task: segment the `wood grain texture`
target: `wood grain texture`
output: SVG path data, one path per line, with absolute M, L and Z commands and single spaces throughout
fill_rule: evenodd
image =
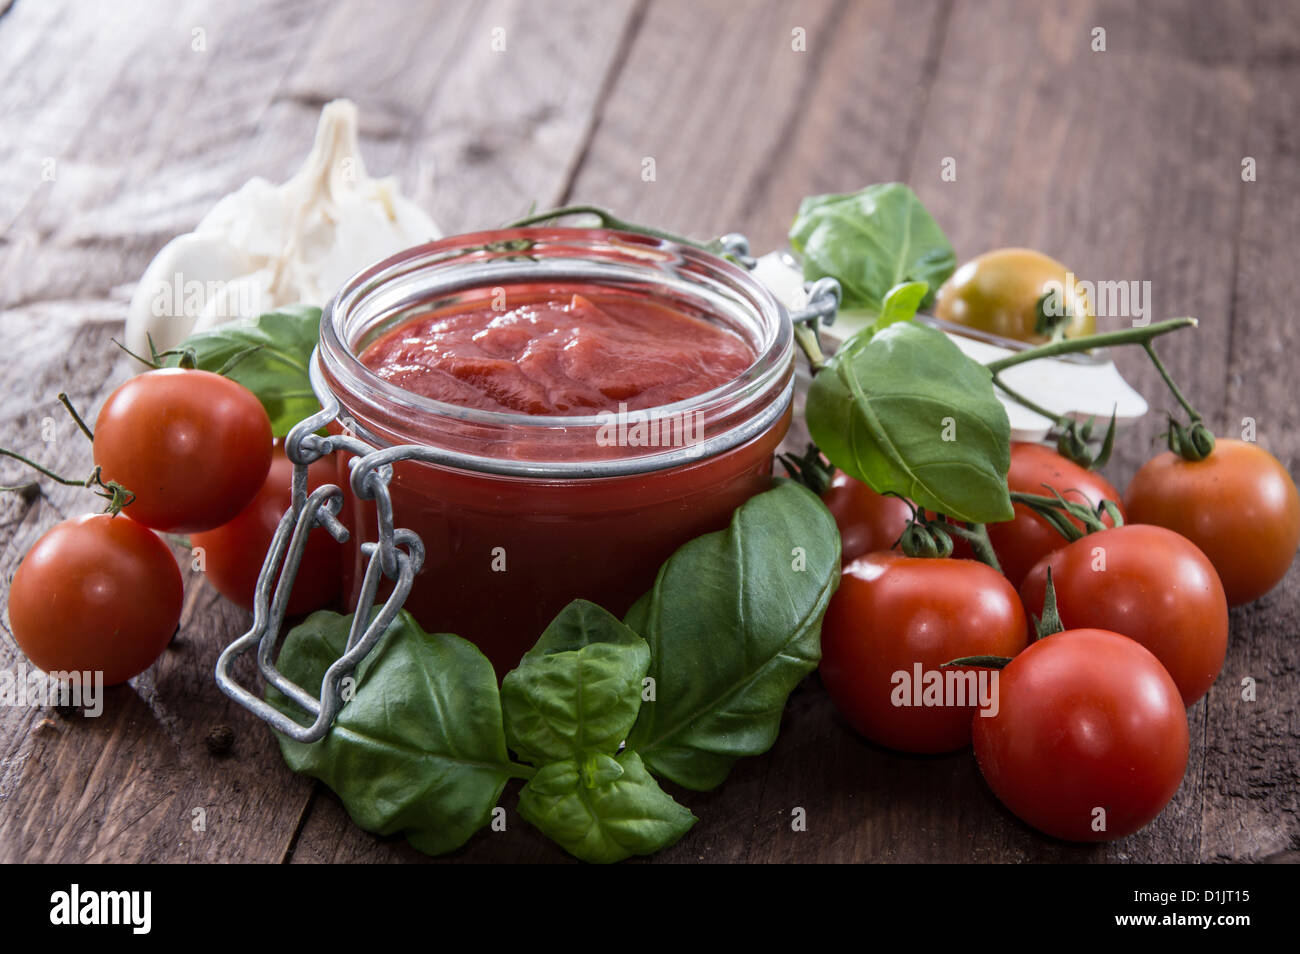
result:
M 1214 29 L 1190 35 L 1172 23 L 1181 10 L 1174 4 L 1036 4 L 1032 17 L 1012 3 L 956 7 L 909 179 L 952 237 L 960 259 L 1001 245 L 1028 245 L 1066 261 L 1085 279 L 1150 282 L 1151 320 L 1191 313 L 1203 319 L 1199 331 L 1160 342 L 1159 351 L 1214 426 L 1220 426 L 1239 203 L 1239 164 L 1251 94 L 1244 67 L 1252 25 L 1240 9 L 1216 4 Z M 1045 842 L 998 808 L 982 828 L 960 827 L 990 852 L 1000 845 L 1020 859 L 1191 861 L 1199 859 L 1206 702 L 1191 709 L 1192 745 L 1188 774 L 1174 801 L 1155 824 L 1120 842 L 1087 850 Z M 1114 357 L 1129 381 L 1150 399 L 1154 412 L 1123 435 L 1106 473 L 1122 489 L 1140 462 L 1152 453 L 1163 410 L 1173 404 L 1146 358 L 1132 348 Z M 956 182 L 942 182 L 938 171 L 945 156 L 956 160 Z M 1106 51 L 1092 50 L 1092 30 L 1105 29 Z M 1098 319 L 1102 328 L 1125 326 L 1130 315 Z M 1232 55 L 1206 57 L 1215 36 Z M 991 34 L 989 44 L 964 46 L 962 37 Z
M 0 325 L 29 374 L 5 377 L 4 443 L 68 473 L 90 469 L 89 453 L 52 399 L 63 388 L 89 414 L 130 371 L 109 338 L 119 334 L 130 286 L 165 240 L 190 228 L 214 201 L 255 174 L 281 181 L 294 171 L 309 149 L 320 105 L 344 92 L 357 100 L 363 113 L 362 148 L 372 174 L 393 173 L 452 229 L 490 226 L 538 201 L 556 202 L 584 142 L 598 91 L 634 5 L 593 2 L 570 5 L 571 20 L 548 19 L 530 4 L 344 4 L 323 9 L 311 3 L 188 5 L 161 17 L 155 8 L 95 5 L 93 17 L 55 4 L 21 4 L 0 21 L 0 42 L 23 56 L 7 58 L 6 121 L 25 134 L 8 136 L 14 154 L 0 155 L 0 211 L 8 217 L 0 258 Z M 7 709 L 0 723 L 0 858 L 6 859 L 279 861 L 286 858 L 309 803 L 312 784 L 287 772 L 265 727 L 217 692 L 211 673 L 218 650 L 246 627 L 248 618 L 187 573 L 188 602 L 180 639 L 147 674 L 110 694 L 104 718 L 64 723 L 39 710 Z M 0 568 L 9 580 L 22 554 L 57 518 L 89 508 L 93 501 L 61 487 L 31 507 L 9 494 L 0 501 Z M 210 726 L 233 725 L 238 738 L 232 756 L 214 760 L 202 741 Z M 579 65 L 565 64 L 556 51 L 576 40 L 598 51 Z M 432 194 L 431 160 L 455 186 Z M 506 30 L 507 54 L 492 52 L 492 29 Z M 21 658 L 7 637 L 0 663 L 8 667 Z M 42 440 L 45 419 L 56 421 L 56 441 Z M 41 179 L 41 159 L 53 157 L 53 179 Z M 374 839 L 350 827 L 348 835 L 367 848 Z M 537 84 L 528 98 L 514 93 L 530 79 Z M 194 831 L 195 809 L 203 809 L 204 831 Z M 70 63 L 67 72 L 37 66 Z
M 1208 697 L 1201 843 L 1204 860 L 1300 860 L 1300 608 L 1300 568 L 1294 563 L 1288 576 L 1268 596 L 1232 612 L 1232 640 L 1223 673 Z M 1249 75 L 1254 94 L 1242 156 L 1257 161 L 1257 179 L 1252 182 L 1235 181 L 1242 201 L 1226 371 L 1226 400 L 1222 419 L 1225 434 L 1240 436 L 1248 419 L 1256 425 L 1259 444 L 1271 451 L 1294 474 L 1300 466 L 1300 415 L 1292 359 L 1297 323 L 1291 308 L 1300 293 L 1300 272 L 1277 263 L 1294 241 L 1296 196 L 1300 194 L 1300 140 L 1293 122 L 1300 108 L 1300 63 L 1264 48 L 1251 63 Z M 1285 23 L 1258 22 L 1256 29 L 1262 39 L 1287 30 L 1293 42 L 1300 28 L 1299 16 Z M 1252 702 L 1243 697 L 1243 680 L 1253 679 L 1257 696 Z
M 780 245 L 800 197 L 895 178 L 912 183 L 965 258 L 997 245 L 1030 244 L 1069 262 L 1083 279 L 1150 281 L 1153 319 L 1194 313 L 1203 327 L 1162 342 L 1161 354 L 1219 433 L 1255 418 L 1261 442 L 1294 472 L 1300 464 L 1300 416 L 1288 357 L 1300 336 L 1288 307 L 1300 291 L 1291 258 L 1300 174 L 1294 118 L 1300 106 L 1300 12 L 1287 2 L 1224 2 L 813 0 L 803 3 L 664 0 L 311 4 L 305 0 L 172 5 L 18 2 L 0 20 L 0 329 L 10 349 L 0 441 L 72 473 L 89 466 L 89 452 L 52 399 L 64 387 L 90 413 L 129 369 L 112 347 L 132 285 L 156 250 L 252 174 L 282 181 L 306 155 L 321 104 L 345 94 L 361 106 L 363 153 L 371 174 L 390 174 L 450 232 L 494 225 L 537 205 L 590 201 L 689 235 L 746 231 L 758 252 Z M 793 694 L 772 753 L 742 762 L 715 793 L 672 792 L 701 818 L 693 832 L 653 862 L 1289 860 L 1300 851 L 1300 569 L 1289 578 L 1263 601 L 1235 611 L 1225 675 L 1192 711 L 1192 764 L 1176 800 L 1153 826 L 1112 846 L 1076 847 L 1044 840 L 1000 809 L 969 755 L 912 759 L 874 748 L 846 729 L 814 676 Z M 66 720 L 45 709 L 0 710 L 0 860 L 427 862 L 400 839 L 378 839 L 356 829 L 333 794 L 287 771 L 263 725 L 219 694 L 210 675 L 218 651 L 248 620 L 188 574 L 186 612 L 178 642 L 132 686 L 111 690 L 102 719 Z M 0 496 L 0 570 L 8 581 L 24 551 L 58 518 L 89 508 L 90 501 L 62 487 L 31 503 Z M 517 817 L 511 783 L 505 832 L 482 831 L 448 862 L 565 861 L 567 856 Z M 1123 436 L 1107 475 L 1121 488 L 1149 452 L 1163 422 L 1155 412 Z M 1140 354 L 1116 360 L 1157 411 L 1173 404 Z M 234 753 L 211 757 L 202 738 L 216 722 L 236 728 Z M 1257 159 L 1258 181 L 1241 181 L 1242 157 Z M 1257 702 L 1240 699 L 1245 676 L 1258 681 Z M 791 830 L 793 809 L 807 811 L 807 832 Z M 940 179 L 941 161 L 956 160 L 956 182 Z M 1106 52 L 1091 50 L 1094 28 L 1106 29 Z M 21 660 L 6 639 L 0 667 Z

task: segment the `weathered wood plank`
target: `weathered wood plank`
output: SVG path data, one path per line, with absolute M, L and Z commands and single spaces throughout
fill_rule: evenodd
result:
M 675 2 L 652 5 L 599 123 L 568 200 L 609 205 L 625 216 L 689 234 L 710 236 L 733 230 L 747 233 L 758 252 L 781 244 L 802 195 L 848 189 L 901 176 L 906 172 L 909 122 L 924 103 L 933 71 L 932 46 L 942 32 L 947 9 L 940 3 L 833 3 L 801 5 L 796 11 L 780 3 L 751 4 L 742 18 L 728 5 Z M 830 707 L 814 679 L 792 701 L 776 749 L 763 758 L 741 761 L 723 787 L 709 794 L 681 793 L 680 797 L 702 820 L 681 843 L 655 857 L 657 861 L 748 861 L 782 857 L 833 860 L 860 857 L 802 834 L 783 844 L 793 806 L 807 807 L 824 833 L 829 791 L 813 785 L 829 773 L 850 772 L 839 750 L 824 747 Z M 641 161 L 655 159 L 655 181 L 643 182 Z M 793 30 L 803 29 L 807 52 L 792 49 Z M 836 729 L 836 742 L 857 745 L 845 732 Z M 804 752 L 810 765 L 796 762 Z
M 766 193 L 793 197 L 780 221 L 792 214 L 794 197 L 823 189 L 848 189 L 891 175 L 911 181 L 949 232 L 963 258 L 1001 244 L 1034 244 L 1071 262 L 1083 278 L 1150 280 L 1156 317 L 1189 312 L 1211 317 L 1197 341 L 1171 342 L 1164 350 L 1210 414 L 1220 410 L 1237 210 L 1236 173 L 1250 93 L 1243 66 L 1253 49 L 1250 20 L 1232 6 L 1206 13 L 1189 34 L 1185 9 L 1175 5 L 1003 5 L 955 5 L 938 43 L 890 50 L 889 70 L 867 71 L 852 85 L 834 70 L 812 97 L 811 117 L 787 137 L 809 149 L 821 140 L 804 128 L 836 130 L 821 157 L 768 171 L 762 180 Z M 836 723 L 822 693 L 815 689 L 791 709 L 799 713 L 760 769 L 741 768 L 728 784 L 749 797 L 743 778 L 750 770 L 763 774 L 757 820 L 743 857 L 755 860 L 1143 859 L 1196 859 L 1199 839 L 1201 734 L 1199 730 L 1188 781 L 1167 813 L 1146 831 L 1107 849 L 1079 849 L 1048 843 L 997 809 L 967 755 L 946 759 L 903 759 L 869 748 Z M 880 144 L 853 116 L 878 101 L 871 80 L 880 72 L 907 76 L 929 58 L 938 71 L 933 86 L 908 103 L 922 114 L 914 155 L 903 148 L 880 161 Z M 1150 419 L 1129 435 L 1112 471 L 1120 487 L 1143 457 L 1159 422 Z M 846 64 L 879 61 L 854 49 L 870 33 L 845 22 L 834 32 Z M 1132 355 L 1119 357 L 1127 374 L 1161 407 L 1154 374 Z M 623 202 L 613 193 L 595 196 L 624 209 L 671 212 L 628 185 Z M 683 219 L 703 234 L 736 227 L 731 223 L 696 226 L 715 205 L 696 195 Z M 809 834 L 790 831 L 790 810 L 799 805 L 813 812 Z M 1094 24 L 1108 28 L 1108 52 L 1094 54 L 1089 44 Z M 957 182 L 940 181 L 940 160 L 957 158 Z M 709 842 L 703 825 L 681 850 Z M 1194 727 L 1205 725 L 1204 704 L 1191 714 Z M 589 199 L 580 174 L 574 198 Z M 679 220 L 661 215 L 656 221 L 673 227 Z M 719 840 L 735 847 L 730 831 Z
M 448 232 L 490 228 L 524 213 L 535 200 L 540 207 L 558 203 L 581 152 L 607 74 L 615 68 L 625 32 L 635 28 L 639 6 L 630 0 L 614 3 L 591 0 L 568 5 L 564 18 L 542 6 L 513 1 L 480 5 L 455 5 L 460 17 L 445 17 L 409 46 L 411 58 L 432 58 L 440 67 L 423 86 L 403 90 L 393 79 L 404 71 L 387 56 L 370 51 L 358 76 L 336 73 L 338 60 L 366 52 L 344 25 L 338 32 L 339 50 L 315 54 L 288 83 L 293 101 L 315 103 L 347 92 L 364 110 L 376 102 L 380 132 L 377 153 L 396 171 L 403 183 L 416 183 L 412 193 Z M 326 792 L 315 800 L 293 850 L 293 861 L 335 859 L 378 861 L 417 856 L 400 840 L 381 841 L 355 828 L 332 795 Z M 535 833 L 521 842 L 516 833 L 528 827 L 514 817 L 507 836 L 482 832 L 461 856 L 478 860 L 542 857 L 553 848 Z M 398 18 L 382 27 L 394 35 L 405 29 Z
M 52 395 L 65 387 L 89 414 L 128 370 L 108 339 L 119 331 L 128 288 L 163 241 L 189 228 L 214 200 L 254 174 L 281 180 L 295 170 L 310 144 L 320 104 L 337 95 L 352 95 L 361 105 L 363 150 L 373 173 L 394 173 L 428 200 L 428 159 L 451 168 L 472 160 L 476 190 L 445 189 L 433 205 L 453 228 L 490 223 L 524 208 L 533 197 L 556 200 L 581 145 L 609 58 L 591 57 L 576 71 L 556 55 L 562 44 L 597 33 L 600 50 L 613 50 L 632 3 L 590 4 L 572 10 L 574 21 L 550 19 L 520 2 L 481 7 L 451 2 L 414 9 L 402 4 L 331 7 L 323 22 L 308 4 L 191 6 L 160 18 L 155 10 L 135 47 L 67 74 L 46 70 L 82 108 L 37 151 L 56 155 L 56 178 L 8 201 L 15 217 L 0 253 L 3 328 L 34 377 L 6 379 L 5 443 L 75 473 L 90 461 L 58 414 Z M 269 732 L 217 692 L 210 673 L 218 650 L 246 626 L 247 618 L 190 578 L 190 602 L 179 643 L 134 688 L 114 691 L 104 720 L 33 729 L 45 712 L 7 712 L 1 723 L 0 850 L 7 859 L 278 860 L 287 854 L 312 789 L 282 766 Z M 93 505 L 62 488 L 34 508 L 6 496 L 1 565 L 10 576 L 23 552 L 58 517 Z M 4 23 L 5 40 L 37 62 L 75 60 L 51 24 L 19 19 Z M 494 157 L 474 145 L 489 116 L 514 119 L 504 100 L 512 96 L 532 113 L 530 123 L 504 127 L 494 133 L 505 152 Z M 238 739 L 233 756 L 214 762 L 202 744 L 208 726 L 223 720 L 235 726 Z M 41 447 L 41 423 L 47 416 L 59 421 L 57 443 Z M 506 27 L 508 56 L 491 52 L 492 27 Z M 207 809 L 207 832 L 191 831 L 191 810 Z M 527 97 L 515 95 L 532 78 L 543 82 Z M 195 29 L 203 29 L 203 50 L 191 49 Z M 83 50 L 101 25 L 89 22 Z M 24 165 L 6 156 L 6 171 Z
M 1209 861 L 1300 857 L 1300 639 L 1300 567 L 1293 565 L 1287 577 L 1271 594 L 1232 613 L 1232 637 L 1224 672 L 1208 698 L 1201 856 Z M 1240 438 L 1248 418 L 1255 424 L 1260 445 L 1273 452 L 1294 476 L 1300 468 L 1300 421 L 1293 367 L 1297 325 L 1292 309 L 1300 293 L 1300 276 L 1287 260 L 1294 242 L 1296 196 L 1300 194 L 1300 141 L 1293 122 L 1300 108 L 1300 69 L 1294 60 L 1270 56 L 1263 50 L 1249 72 L 1254 92 L 1247 138 L 1241 153 L 1257 162 L 1257 181 L 1242 182 L 1240 165 L 1227 171 L 1243 198 L 1230 342 L 1227 354 L 1227 399 L 1219 433 Z M 1300 32 L 1299 15 L 1288 22 L 1256 25 L 1262 39 L 1289 28 L 1293 41 Z M 1255 680 L 1256 700 L 1243 699 L 1243 680 Z
M 301 39 L 306 4 L 280 3 L 255 9 L 180 7 L 161 17 L 156 7 L 21 5 L 0 23 L 0 37 L 26 51 L 18 90 L 24 105 L 9 115 L 33 130 L 40 152 L 55 159 L 54 176 L 8 209 L 15 214 L 0 252 L 0 299 L 5 305 L 3 327 L 28 373 L 6 377 L 5 442 L 73 475 L 90 469 L 89 449 L 52 399 L 65 388 L 88 414 L 128 371 L 109 338 L 119 333 L 125 295 L 112 289 L 137 277 L 158 245 L 197 216 L 167 220 L 158 233 L 159 209 L 182 202 L 183 189 L 168 192 L 166 172 L 185 165 L 183 145 L 253 133 L 254 120 L 239 121 L 273 90 L 251 79 L 276 75 L 275 50 L 287 61 Z M 233 720 L 235 707 L 216 691 L 210 674 L 218 647 L 247 623 L 239 613 L 192 580 L 181 635 L 158 663 L 129 686 L 110 691 L 102 718 L 63 721 L 39 710 L 7 709 L 0 726 L 5 799 L 0 807 L 0 854 L 7 860 L 274 860 L 286 852 L 311 787 L 300 779 L 268 777 L 264 766 L 278 756 L 268 734 L 239 731 L 233 755 L 216 762 L 205 749 L 204 736 L 214 723 Z M 94 509 L 94 498 L 67 488 L 50 488 L 49 498 L 30 506 L 6 494 L 0 563 L 7 580 L 30 544 L 60 516 Z M 249 83 L 227 95 L 205 94 L 208 53 L 231 52 L 223 68 L 232 85 L 240 72 Z M 24 9 L 39 6 L 55 18 L 53 25 L 27 21 Z M 194 29 L 206 30 L 206 52 L 193 49 Z M 43 419 L 55 421 L 55 441 L 43 441 Z M 2 664 L 12 667 L 19 658 L 6 640 Z M 260 43 L 236 43 L 246 28 Z M 192 164 L 190 185 L 205 178 Z M 196 165 L 212 169 L 211 154 Z
M 627 215 L 702 235 L 735 228 L 749 231 L 759 249 L 778 243 L 799 196 L 896 176 L 912 181 L 949 231 L 962 256 L 1010 242 L 1041 246 L 1072 262 L 1082 277 L 1150 280 L 1156 290 L 1155 318 L 1190 311 L 1224 316 L 1194 348 L 1182 340 L 1164 348 L 1210 413 L 1220 408 L 1238 204 L 1232 176 L 1215 176 L 1215 169 L 1235 170 L 1249 95 L 1242 64 L 1253 48 L 1233 10 L 1192 36 L 1178 27 L 1178 7 L 1049 6 L 1030 13 L 1008 4 L 988 10 L 932 8 L 824 7 L 807 14 L 810 51 L 825 36 L 824 64 L 790 72 L 783 50 L 772 59 L 779 82 L 746 86 L 756 101 L 729 90 L 727 114 L 752 116 L 768 98 L 763 128 L 694 118 L 718 111 L 703 92 L 719 82 L 719 62 L 695 50 L 760 49 L 789 34 L 780 10 L 739 26 L 696 15 L 691 21 L 692 46 L 670 4 L 652 6 L 606 106 L 568 199 L 609 204 Z M 814 679 L 791 703 L 785 731 L 768 757 L 741 763 L 721 791 L 680 795 L 703 819 L 695 832 L 657 860 L 1193 860 L 1199 855 L 1201 728 L 1187 781 L 1172 807 L 1147 831 L 1104 849 L 1048 843 L 1004 813 L 984 787 L 968 754 L 932 759 L 903 758 L 868 746 L 843 727 Z M 1150 420 L 1128 437 L 1113 469 L 1120 486 L 1142 458 L 1157 424 Z M 1091 61 L 1088 28 L 1095 21 L 1140 50 Z M 458 858 L 488 858 L 517 833 L 475 840 Z M 1130 377 L 1156 399 L 1155 375 L 1139 361 L 1120 356 Z M 957 183 L 939 181 L 939 159 L 959 156 Z M 791 831 L 791 810 L 809 811 L 809 832 Z M 1110 157 L 1105 143 L 1138 142 L 1138 148 Z M 643 181 L 641 159 L 655 158 L 655 181 Z M 1204 703 L 1191 714 L 1194 727 L 1206 725 Z M 985 39 L 974 49 L 961 41 L 976 34 Z M 385 846 L 397 858 L 409 854 L 404 846 Z M 546 853 L 529 840 L 525 856 Z M 781 149 L 767 136 L 779 126 Z M 890 70 L 877 68 L 887 48 Z M 912 38 L 900 53 L 897 37 Z
M 702 235 L 748 229 L 756 241 L 776 242 L 799 199 L 801 184 L 786 177 L 767 187 L 773 169 L 794 165 L 817 171 L 814 137 L 791 138 L 791 131 L 807 118 L 820 135 L 840 122 L 861 122 L 869 132 L 869 145 L 856 156 L 886 178 L 900 174 L 901 148 L 894 139 L 870 134 L 906 119 L 922 74 L 928 25 L 939 6 L 819 3 L 802 6 L 795 15 L 779 3 L 753 4 L 738 18 L 734 5 L 675 2 L 650 4 L 624 57 L 568 194 L 553 199 L 608 204 L 627 216 Z M 679 845 L 655 857 L 657 861 L 738 861 L 748 857 L 758 828 L 755 811 L 766 777 L 765 760 L 750 760 L 739 765 L 723 789 L 713 793 L 673 792 L 702 819 L 695 831 Z M 351 860 L 407 860 L 418 856 L 401 841 L 373 841 L 373 851 L 358 846 L 345 812 L 331 794 L 317 798 L 293 855 L 294 861 Z M 567 857 L 514 815 L 511 788 L 502 802 L 509 814 L 506 833 L 481 833 L 448 861 L 559 860 Z M 868 81 L 872 71 L 863 63 L 899 46 L 897 38 L 885 33 L 896 29 L 907 38 L 909 56 L 880 78 L 889 107 L 867 112 L 859 100 L 828 100 L 823 94 L 840 83 Z M 808 53 L 791 49 L 794 28 L 805 29 Z M 642 159 L 655 159 L 655 180 L 642 179 Z M 839 106 L 849 111 L 849 119 L 836 114 Z
M 1263 443 L 1294 469 L 1300 453 L 1295 403 L 1284 356 L 1297 338 L 1285 309 L 1298 290 L 1288 256 L 1298 186 L 1294 130 L 1300 19 L 1285 3 L 946 3 L 822 0 L 797 7 L 670 1 L 572 4 L 563 11 L 515 2 L 312 6 L 285 0 L 270 5 L 190 3 L 164 14 L 140 5 L 19 4 L 0 20 L 0 139 L 0 332 L 10 344 L 2 441 L 75 473 L 90 457 L 52 398 L 63 386 L 90 412 L 127 370 L 111 346 L 130 286 L 158 247 L 253 173 L 281 180 L 302 160 L 323 101 L 345 94 L 361 105 L 363 150 L 372 173 L 392 173 L 450 231 L 481 227 L 560 200 L 606 203 L 626 215 L 697 235 L 746 230 L 760 251 L 780 244 L 799 197 L 896 177 L 913 183 L 965 257 L 1001 244 L 1034 244 L 1072 264 L 1082 278 L 1150 280 L 1155 318 L 1197 313 L 1204 327 L 1161 346 L 1173 370 L 1219 432 L 1255 416 Z M 777 746 L 766 757 L 743 761 L 716 793 L 673 792 L 702 818 L 695 831 L 655 861 L 992 861 L 1233 860 L 1284 856 L 1300 838 L 1300 773 L 1296 759 L 1300 593 L 1295 571 L 1260 604 L 1234 612 L 1232 644 L 1222 680 L 1193 712 L 1193 764 L 1176 801 L 1150 829 L 1107 848 L 1048 843 L 999 808 L 970 757 L 906 758 L 867 746 L 840 722 L 814 677 L 793 696 Z M 216 692 L 210 673 L 217 652 L 247 620 L 191 578 L 180 640 L 133 686 L 111 691 L 103 719 L 68 721 L 41 709 L 0 712 L 0 860 L 165 860 L 424 861 L 400 839 L 377 839 L 355 829 L 333 795 L 287 772 L 265 727 Z M 0 497 L 0 571 L 9 579 L 21 555 L 54 520 L 92 505 L 61 487 L 32 504 Z M 506 833 L 482 832 L 447 861 L 557 861 L 567 857 L 515 815 L 509 788 Z M 1124 436 L 1108 474 L 1122 488 L 1161 425 L 1154 415 Z M 1120 366 L 1158 409 L 1170 405 L 1141 355 L 1119 354 Z M 235 752 L 217 760 L 202 745 L 209 725 L 235 726 Z M 1259 160 L 1259 182 L 1240 182 L 1242 156 Z M 1258 679 L 1259 701 L 1240 701 L 1240 678 Z M 1107 52 L 1089 49 L 1095 26 L 1107 29 Z M 808 831 L 791 831 L 793 808 L 807 809 Z M 956 159 L 957 181 L 940 180 L 940 160 Z M 504 28 L 505 52 L 492 50 L 493 28 Z M 53 181 L 39 177 L 44 158 L 55 158 Z M 41 435 L 45 417 L 57 421 L 52 444 Z M 5 641 L 0 667 L 20 659 Z
M 961 258 L 1001 245 L 1036 246 L 1069 263 L 1083 279 L 1150 281 L 1152 320 L 1180 314 L 1201 315 L 1201 330 L 1161 344 L 1161 353 L 1209 413 L 1217 414 L 1223 402 L 1223 359 L 1227 340 L 1238 199 L 1234 181 L 1250 90 L 1241 64 L 1249 49 L 1249 19 L 1227 4 L 1204 12 L 1214 27 L 1188 33 L 1180 5 L 1040 4 L 1032 9 L 1005 4 L 956 7 L 909 179 L 948 231 Z M 1184 786 L 1158 822 L 1128 839 L 1084 854 L 1097 860 L 1195 860 L 1198 856 L 1205 703 L 1191 710 L 1192 754 Z M 947 833 L 948 849 L 1036 860 L 1079 856 L 1076 850 L 1046 842 L 997 808 L 983 826 L 958 825 L 927 813 L 923 826 Z M 1161 421 L 1155 412 L 1123 436 L 1107 473 L 1120 489 L 1150 450 Z M 1141 353 L 1122 353 L 1115 360 L 1158 412 L 1172 403 Z M 944 157 L 956 159 L 957 181 L 943 182 L 939 173 Z M 949 791 L 940 804 L 980 797 L 965 786 Z M 1105 28 L 1106 51 L 1092 50 L 1093 28 Z M 1132 319 L 1125 316 L 1101 320 L 1101 327 L 1120 327 Z M 963 44 L 975 35 L 985 42 Z

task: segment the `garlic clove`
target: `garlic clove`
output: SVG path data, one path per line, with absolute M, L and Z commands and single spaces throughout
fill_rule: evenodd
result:
M 251 270 L 254 266 L 249 256 L 219 236 L 189 233 L 174 238 L 154 258 L 136 288 L 129 306 L 124 338 L 126 346 L 137 354 L 148 357 L 150 337 L 155 348 L 160 351 L 175 347 L 190 333 L 199 315 L 207 309 L 209 300 L 230 280 Z
M 202 332 L 237 319 L 250 320 L 252 316 L 257 316 L 273 310 L 278 306 L 274 303 L 271 288 L 274 275 L 272 268 L 264 268 L 225 282 L 208 299 L 190 333 Z
M 300 302 L 320 306 L 354 273 L 403 249 L 441 237 L 441 230 L 423 210 L 400 195 L 394 178 L 370 179 L 359 151 L 357 106 L 346 100 L 335 100 L 323 108 L 312 148 L 300 170 L 282 185 L 257 176 L 216 203 L 190 234 L 173 239 L 153 260 L 137 288 L 127 317 L 127 345 L 142 355 L 148 351 L 147 334 L 160 350 L 177 345 L 191 332 Z

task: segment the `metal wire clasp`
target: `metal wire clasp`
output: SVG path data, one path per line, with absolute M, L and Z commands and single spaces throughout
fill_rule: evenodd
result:
M 346 432 L 322 436 L 316 433 L 338 419 L 340 408 L 324 388 L 315 389 L 327 396 L 322 411 L 296 425 L 286 439 L 286 454 L 293 465 L 291 505 L 280 520 L 260 572 L 255 591 L 254 618 L 250 629 L 222 651 L 216 666 L 216 684 L 228 696 L 285 735 L 299 742 L 313 742 L 325 737 L 342 704 L 342 682 L 378 642 L 399 611 L 424 560 L 424 546 L 416 533 L 395 527 L 389 490 L 394 454 L 379 451 Z M 352 455 L 350 486 L 357 498 L 373 500 L 377 511 L 377 543 L 363 543 L 360 550 L 368 559 L 359 598 L 344 653 L 326 670 L 318 697 L 284 676 L 275 666 L 274 653 L 289 597 L 311 529 L 323 526 L 339 543 L 346 542 L 350 534 L 338 518 L 344 494 L 337 485 L 326 485 L 307 493 L 308 466 L 317 459 L 341 450 Z M 256 645 L 258 669 L 264 679 L 300 707 L 313 722 L 305 727 L 238 684 L 230 671 L 235 659 Z M 395 581 L 392 591 L 377 612 L 372 612 L 382 576 Z
M 790 307 L 790 316 L 793 324 L 809 324 L 817 335 L 820 346 L 820 327 L 829 326 L 834 322 L 842 301 L 842 287 L 835 278 L 824 277 L 812 282 L 805 282 L 803 287 L 805 299 L 801 307 Z M 751 253 L 749 240 L 741 233 L 728 233 L 717 240 L 722 254 L 747 270 L 753 270 L 759 262 Z

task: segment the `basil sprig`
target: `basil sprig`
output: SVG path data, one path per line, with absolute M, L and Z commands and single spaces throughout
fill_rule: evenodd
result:
M 834 465 L 881 493 L 895 493 L 923 507 L 965 522 L 986 523 L 1012 519 L 1014 513 L 1005 482 L 1010 458 L 1010 425 L 1005 409 L 994 393 L 990 371 L 964 354 L 942 331 L 904 320 L 876 332 L 870 328 L 848 340 L 813 380 L 805 405 L 809 434 Z
M 641 707 L 643 683 L 650 661 L 650 650 L 643 639 L 598 605 L 578 600 L 568 605 L 548 627 L 536 645 L 505 678 L 501 688 L 509 747 L 539 770 L 520 790 L 519 814 L 577 857 L 594 862 L 614 862 L 635 854 L 648 854 L 675 842 L 696 823 L 696 817 L 661 789 L 633 750 L 618 751 Z
M 763 753 L 774 743 L 788 694 L 820 661 L 820 622 L 839 579 L 840 537 L 830 512 L 806 487 L 785 480 L 774 489 L 738 509 L 728 530 L 696 538 L 679 549 L 661 568 L 654 588 L 634 605 L 625 621 L 649 640 L 651 655 L 650 675 L 655 681 L 656 701 L 643 707 L 627 744 L 637 749 L 653 771 L 690 789 L 707 790 L 721 784 L 738 758 Z
M 728 529 L 692 540 L 666 561 L 651 592 L 636 604 L 625 623 L 590 602 L 574 601 L 561 612 L 498 689 L 491 665 L 473 645 L 453 635 L 424 633 L 409 615 L 401 612 L 375 650 L 358 665 L 350 695 L 326 739 L 307 745 L 279 737 L 282 755 L 293 770 L 318 778 L 336 792 L 359 827 L 381 834 L 403 833 L 417 849 L 435 854 L 456 849 L 490 820 L 508 778 L 523 778 L 518 814 L 583 861 L 611 862 L 671 846 L 696 823 L 696 817 L 661 788 L 653 773 L 699 790 L 720 784 L 738 757 L 762 753 L 774 742 L 788 693 L 818 663 L 820 621 L 839 578 L 839 539 L 831 516 L 819 499 L 803 486 L 783 481 L 739 507 Z M 318 688 L 326 668 L 344 649 L 351 617 L 319 611 L 289 633 L 279 656 L 279 668 L 300 686 Z M 281 693 L 268 687 L 267 700 L 288 715 L 302 717 Z
M 361 828 L 383 835 L 403 833 L 417 849 L 434 855 L 456 849 L 489 820 L 507 780 L 519 771 L 507 754 L 496 678 L 490 662 L 469 641 L 448 634 L 426 634 L 405 610 L 356 669 L 351 693 L 327 737 L 316 743 L 302 743 L 277 735 L 282 755 L 292 770 L 320 779 L 339 795 L 353 820 Z M 283 674 L 300 686 L 318 688 L 328 666 L 345 651 L 351 617 L 320 610 L 288 633 L 277 661 Z M 268 687 L 266 701 L 295 719 L 303 713 L 272 687 Z
M 803 199 L 789 233 L 790 244 L 802 258 L 804 278 L 810 281 L 829 276 L 838 280 L 842 289 L 842 307 L 881 314 L 888 291 L 900 284 L 920 281 L 928 285 L 919 307 L 929 307 L 938 288 L 956 268 L 956 256 L 946 236 L 914 192 L 904 184 L 894 182 L 871 185 L 855 193 L 813 196 Z

